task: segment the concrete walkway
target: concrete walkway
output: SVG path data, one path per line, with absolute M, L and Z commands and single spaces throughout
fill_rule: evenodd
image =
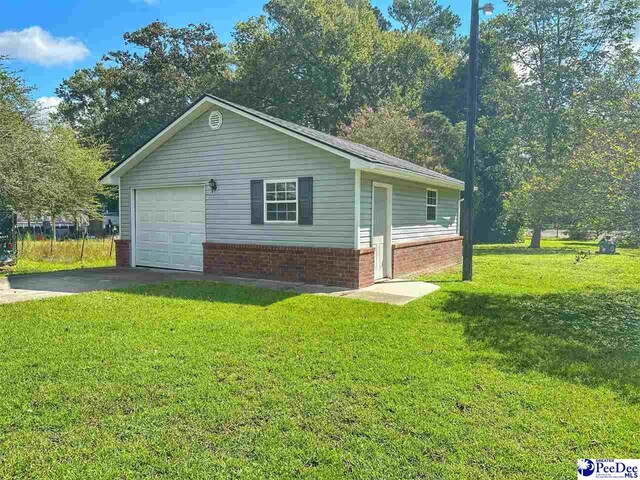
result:
M 183 280 L 196 281 L 208 281 L 271 289 L 291 292 L 337 296 L 398 305 L 401 305 L 439 289 L 435 285 L 411 281 L 393 281 L 382 283 L 360 290 L 351 290 L 340 288 L 279 281 L 218 276 L 201 273 L 139 268 L 113 268 L 73 270 L 56 272 L 0 277 L 0 304 L 4 304 L 76 294 L 90 291 L 120 289 L 141 285 Z
M 404 305 L 412 301 L 435 292 L 441 288 L 434 284 L 418 281 L 402 279 L 393 279 L 395 280 L 384 281 L 362 289 L 349 291 L 332 293 L 331 295 L 380 303 L 386 303 L 396 305 Z

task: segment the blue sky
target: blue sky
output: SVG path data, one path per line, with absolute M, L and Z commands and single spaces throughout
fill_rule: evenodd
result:
M 36 87 L 34 97 L 53 97 L 57 86 L 77 69 L 92 66 L 106 51 L 124 48 L 123 32 L 134 30 L 156 20 L 164 21 L 173 26 L 183 26 L 189 23 L 210 22 L 223 42 L 229 42 L 235 23 L 253 15 L 259 15 L 266 0 L 115 0 L 107 1 L 87 0 L 23 1 L 5 0 L 0 17 L 0 53 L 9 54 L 16 59 L 9 64 L 12 69 L 21 71 L 28 83 Z M 468 31 L 470 0 L 441 0 L 442 5 L 449 5 L 462 19 L 462 32 Z M 392 0 L 373 0 L 374 4 L 385 13 Z M 493 1 L 499 12 L 504 9 L 502 0 Z M 55 99 L 44 99 L 45 103 L 55 104 Z

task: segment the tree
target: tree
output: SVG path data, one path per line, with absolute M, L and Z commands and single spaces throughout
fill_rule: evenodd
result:
M 355 115 L 349 125 L 341 125 L 340 134 L 350 140 L 377 149 L 386 153 L 444 173 L 461 176 L 464 156 L 464 124 L 453 125 L 441 112 L 412 115 L 405 106 L 387 104 L 375 110 L 369 107 L 363 109 Z
M 496 20 L 497 31 L 504 44 L 512 49 L 514 64 L 520 78 L 520 85 L 508 86 L 497 91 L 502 118 L 518 126 L 513 145 L 509 150 L 509 159 L 517 187 L 512 193 L 510 205 L 520 211 L 534 232 L 531 247 L 539 248 L 543 224 L 557 215 L 563 200 L 558 194 L 558 178 L 562 175 L 577 139 L 570 135 L 569 115 L 576 97 L 584 92 L 589 79 L 602 75 L 615 60 L 631 51 L 635 23 L 640 19 L 638 2 L 634 0 L 508 0 L 509 14 L 500 16 Z
M 16 73 L 9 71 L 1 61 L 7 58 L 0 58 L 0 204 L 7 206 L 15 210 L 29 210 L 37 206 L 37 190 L 36 192 L 39 152 L 41 151 L 39 139 L 39 133 L 33 123 L 37 112 L 36 106 L 30 96 L 32 89 Z
M 513 187 L 506 164 L 505 153 L 509 151 L 513 138 L 514 124 L 501 118 L 500 106 L 496 99 L 500 91 L 515 87 L 519 82 L 514 72 L 511 51 L 502 42 L 491 22 L 485 22 L 483 26 L 480 41 L 479 70 L 479 89 L 481 93 L 478 104 L 479 121 L 477 135 L 476 169 L 478 186 L 477 198 L 474 219 L 474 242 L 512 242 L 519 238 L 522 225 L 516 217 L 506 217 L 504 209 L 504 192 L 510 191 Z M 460 59 L 451 77 L 443 79 L 424 92 L 422 103 L 422 111 L 441 111 L 454 125 L 466 120 L 466 89 L 468 73 L 467 51 L 463 50 L 458 53 Z
M 92 218 L 98 216 L 101 205 L 97 196 L 105 192 L 99 180 L 103 173 L 109 168 L 110 164 L 107 160 L 107 151 L 105 146 L 101 145 L 81 146 L 77 140 L 75 132 L 67 126 L 61 125 L 54 125 L 50 130 L 42 132 L 45 149 L 41 154 L 43 158 L 40 182 L 46 190 L 41 189 L 41 197 L 45 212 L 51 217 L 53 225 L 58 217 L 64 215 L 76 218 L 81 215 L 86 215 Z
M 590 82 L 586 91 L 576 99 L 572 115 L 573 135 L 578 136 L 582 141 L 571 153 L 567 167 L 560 181 L 560 191 L 563 198 L 563 215 L 570 219 L 578 230 L 603 232 L 610 231 L 625 231 L 630 240 L 640 244 L 640 197 L 638 189 L 640 185 L 640 83 L 636 80 L 639 72 L 638 58 L 630 57 L 624 59 L 605 75 Z
M 392 26 L 391 21 L 387 20 L 382 12 L 378 7 L 372 6 L 372 11 L 375 16 L 377 21 L 378 27 L 381 31 L 387 31 L 391 30 Z
M 116 160 L 124 159 L 167 123 L 182 112 L 191 102 L 204 93 L 215 92 L 229 76 L 228 55 L 211 26 L 205 23 L 181 28 L 173 28 L 161 22 L 153 22 L 145 27 L 123 35 L 126 45 L 142 49 L 141 53 L 125 50 L 108 52 L 93 68 L 78 70 L 57 89 L 56 94 L 63 100 L 58 108 L 59 119 L 73 126 L 83 139 L 91 139 L 108 145 Z
M 380 21 L 367 0 L 271 0 L 264 7 L 266 15 L 252 18 L 237 25 L 231 46 L 236 69 L 228 95 L 241 103 L 294 122 L 332 133 L 353 114 L 364 106 L 376 107 L 386 99 L 400 96 L 415 107 L 419 107 L 424 90 L 452 73 L 457 59 L 447 55 L 443 48 L 433 39 L 415 32 L 387 31 L 379 27 Z
M 449 7 L 443 7 L 434 0 L 394 0 L 388 11 L 390 16 L 401 24 L 403 31 L 407 32 L 418 31 L 445 44 L 450 44 L 456 39 L 456 30 L 460 25 L 460 19 L 457 15 L 453 13 Z
M 31 90 L 19 76 L 7 71 L 0 63 L 0 200 L 12 209 L 28 217 L 35 215 L 50 215 L 52 220 L 61 215 L 76 216 L 80 214 L 93 216 L 98 213 L 99 203 L 96 195 L 104 192 L 98 178 L 109 168 L 105 146 L 99 145 L 80 145 L 75 133 L 68 126 L 48 122 L 45 129 L 35 121 L 38 117 L 37 107 L 30 95 Z

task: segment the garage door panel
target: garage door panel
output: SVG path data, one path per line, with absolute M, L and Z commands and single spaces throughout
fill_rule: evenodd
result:
M 194 225 L 200 225 L 204 224 L 204 220 L 201 216 L 201 212 L 198 210 L 193 209 L 188 213 L 190 213 L 189 218 L 189 222 Z
M 141 230 L 137 232 L 136 240 L 137 239 L 138 244 L 142 244 L 142 242 L 147 242 L 151 241 L 151 232 Z
M 154 222 L 157 223 L 167 223 L 168 221 L 168 213 L 167 211 L 161 210 L 160 211 L 156 210 L 154 213 Z
M 188 244 L 189 234 L 185 232 L 179 232 L 175 233 L 172 233 L 171 243 L 175 244 L 180 244 L 184 245 Z
M 195 234 L 193 233 L 189 235 L 189 242 L 191 245 L 195 245 L 202 246 L 202 245 L 205 241 L 205 236 L 202 234 Z
M 175 253 L 171 255 L 171 262 L 177 264 L 185 264 L 187 259 L 185 254 L 177 254 Z
M 147 266 L 176 269 L 203 271 L 203 257 L 202 244 L 205 240 L 205 203 L 203 187 L 178 187 L 174 188 L 144 189 L 136 191 L 136 263 L 141 266 Z
M 153 240 L 157 243 L 162 243 L 164 244 L 169 243 L 169 236 L 168 232 L 159 231 L 155 231 Z
M 157 250 L 149 250 L 143 249 L 137 251 L 139 257 L 138 262 L 141 264 L 147 264 L 147 261 L 149 264 L 156 264 L 169 265 L 169 256 L 168 252 L 161 252 Z M 155 266 L 151 265 L 149 266 Z
M 146 224 L 152 223 L 153 221 L 153 213 L 148 211 L 140 211 L 138 216 L 139 218 L 138 219 L 139 223 Z
M 184 211 L 180 209 L 181 210 L 173 210 L 171 213 L 171 219 L 172 223 L 178 224 L 182 224 L 185 220 L 184 215 Z

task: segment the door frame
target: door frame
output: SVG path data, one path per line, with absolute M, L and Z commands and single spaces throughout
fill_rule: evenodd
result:
M 384 238 L 385 245 L 383 275 L 383 279 L 378 279 L 380 280 L 393 278 L 393 274 L 392 229 L 392 207 L 393 187 L 391 184 L 373 181 L 372 184 L 371 220 L 371 244 L 373 247 L 373 240 L 375 228 L 375 187 L 384 188 L 387 190 L 386 219 L 386 226 Z M 375 276 L 375 265 L 374 267 L 374 278 Z
M 136 199 L 137 201 L 136 192 L 139 190 L 164 189 L 173 188 L 203 187 L 204 214 L 205 242 L 207 241 L 206 206 L 207 184 L 198 182 L 199 183 L 194 183 L 179 185 L 159 185 L 139 187 L 131 187 L 129 200 L 130 204 L 130 223 L 129 227 L 130 233 L 130 267 L 137 267 L 136 256 Z

